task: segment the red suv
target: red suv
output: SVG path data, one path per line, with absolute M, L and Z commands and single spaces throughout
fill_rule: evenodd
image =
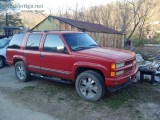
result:
M 107 90 L 113 91 L 122 87 L 129 84 L 131 80 L 135 78 L 137 70 L 135 53 L 125 50 L 113 48 L 103 48 L 98 45 L 90 36 L 85 33 L 81 32 L 57 31 L 46 31 L 42 32 L 29 32 L 25 34 L 16 34 L 12 39 L 8 47 L 7 52 L 7 60 L 8 64 L 15 66 L 15 71 L 17 78 L 21 81 L 27 81 L 31 75 L 38 74 L 45 77 L 50 78 L 61 78 L 64 82 L 64 80 L 75 81 L 75 86 L 79 96 L 86 100 L 94 101 L 98 100 L 103 97 L 105 93 L 107 87 Z

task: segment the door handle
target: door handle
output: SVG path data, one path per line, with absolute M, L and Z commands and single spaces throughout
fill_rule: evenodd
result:
M 43 58 L 46 56 L 43 54 L 41 54 L 40 57 Z

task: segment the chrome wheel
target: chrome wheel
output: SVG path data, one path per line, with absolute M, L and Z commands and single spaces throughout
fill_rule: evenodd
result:
M 76 79 L 76 83 L 75 85 L 78 95 L 85 100 L 94 101 L 96 101 L 100 99 L 104 96 L 105 92 L 105 89 L 103 77 L 97 72 L 92 70 L 89 70 L 85 71 L 78 75 L 78 77 Z
M 26 76 L 26 74 L 23 66 L 21 65 L 17 65 L 16 68 L 16 72 L 19 79 L 24 79 Z
M 81 91 L 83 95 L 89 98 L 95 97 L 98 91 L 98 86 L 97 86 L 95 81 L 94 80 L 94 79 L 86 77 L 87 78 L 82 78 L 79 84 L 80 91 Z
M 29 80 L 30 76 L 30 72 L 27 71 L 25 65 L 23 61 L 20 61 L 16 63 L 15 66 L 15 73 L 18 79 L 19 80 L 25 82 Z

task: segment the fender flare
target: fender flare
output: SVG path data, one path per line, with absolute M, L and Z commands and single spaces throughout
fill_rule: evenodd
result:
M 72 70 L 71 74 L 72 72 L 71 77 L 73 79 L 75 79 L 76 75 L 76 72 L 78 68 L 82 67 L 91 69 L 95 69 L 101 71 L 103 73 L 104 77 L 107 77 L 108 69 L 108 68 L 100 64 L 88 62 L 76 62 L 73 67 Z
M 15 66 L 15 62 L 14 62 L 16 59 L 21 60 L 23 61 L 26 66 L 27 64 L 27 62 L 25 57 L 18 55 L 14 55 L 13 57 L 13 63 Z

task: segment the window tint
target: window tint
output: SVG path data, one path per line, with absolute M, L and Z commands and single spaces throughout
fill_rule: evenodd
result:
M 82 33 L 71 33 L 69 34 L 64 34 L 63 36 L 66 40 L 66 41 L 73 51 L 75 51 L 80 50 L 93 48 L 98 47 L 98 45 L 88 34 Z
M 57 50 L 57 46 L 64 46 L 64 44 L 62 40 L 59 36 L 60 35 L 47 35 L 46 38 L 44 45 L 44 51 L 55 52 L 59 52 Z
M 11 40 L 11 42 L 9 44 L 8 48 L 20 49 L 20 47 L 24 38 L 25 34 L 15 34 Z
M 40 34 L 33 34 L 29 36 L 26 47 L 27 50 L 39 50 L 39 46 L 42 35 Z

